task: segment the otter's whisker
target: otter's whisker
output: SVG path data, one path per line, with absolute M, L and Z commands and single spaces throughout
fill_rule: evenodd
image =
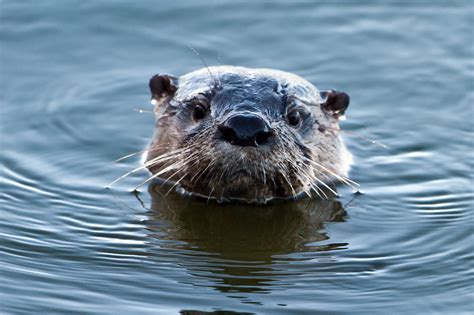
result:
M 319 197 L 322 197 L 319 193 L 319 191 L 324 195 L 325 199 L 329 199 L 325 192 L 316 184 L 314 182 L 316 181 L 327 188 L 329 190 L 335 195 L 337 196 L 337 193 L 322 181 L 316 176 L 313 174 L 309 174 L 297 163 L 296 162 L 293 166 L 297 168 L 298 173 L 299 173 L 306 178 L 312 188 L 315 190 Z M 297 154 L 294 158 L 294 160 L 300 160 L 304 158 L 304 156 L 300 154 Z M 299 180 L 303 183 L 303 181 Z
M 189 147 L 188 149 L 178 149 L 165 153 L 147 161 L 147 162 L 143 164 L 148 167 L 151 167 L 163 161 L 160 160 L 164 157 L 178 155 L 184 154 L 190 152 L 190 151 Z
M 338 196 L 338 194 L 323 181 L 316 177 L 314 177 L 315 180 L 326 188 L 336 196 Z
M 331 171 L 319 163 L 316 162 L 308 158 L 305 157 L 303 158 L 316 166 L 321 168 L 342 182 L 346 184 L 355 188 L 354 185 L 356 186 L 360 186 L 359 185 L 357 182 L 353 181 L 348 178 L 344 176 L 339 175 Z
M 154 146 L 153 148 L 150 148 L 132 153 L 119 158 L 118 159 L 113 162 L 116 163 L 131 157 L 137 155 L 147 152 L 151 152 L 162 149 L 168 147 L 169 143 L 165 143 L 163 144 Z
M 172 152 L 163 154 L 150 160 L 143 164 L 143 167 L 153 167 L 160 163 L 164 162 L 171 159 L 176 158 L 185 153 L 188 151 L 180 151 L 178 152 Z
M 120 158 L 115 160 L 114 163 L 117 163 L 131 157 L 141 154 L 145 153 L 145 152 L 149 151 L 149 149 L 145 149 L 145 150 L 138 151 L 124 156 Z
M 145 163 L 145 164 L 130 171 L 119 177 L 112 182 L 107 186 L 107 188 L 111 187 L 113 185 L 124 178 L 138 171 L 148 167 L 149 166 L 153 164 L 151 163 Z M 166 156 L 172 153 L 168 153 L 158 157 L 162 158 L 161 160 L 157 158 L 153 159 L 152 161 L 156 160 L 155 159 L 160 162 L 173 158 L 177 156 L 176 152 L 173 152 L 173 155 L 169 156 Z
M 134 190 L 138 190 L 137 189 L 145 184 L 150 181 L 171 170 L 176 169 L 176 168 L 181 166 L 181 162 L 177 162 L 167 167 L 163 169 L 162 169 L 145 180 L 135 187 Z
M 191 184 L 192 183 L 199 180 L 199 179 L 209 168 L 216 160 L 217 159 L 212 158 L 206 167 L 200 171 L 195 174 L 190 180 Z
M 306 183 L 302 180 L 301 176 L 298 176 L 298 179 L 301 183 L 303 188 L 303 192 L 310 198 L 312 198 L 311 189 L 312 187 L 315 190 L 313 187 L 312 181 L 310 180 L 308 180 L 308 184 L 304 184 Z M 319 197 L 319 194 L 316 190 L 316 192 L 318 195 Z M 307 177 L 306 175 L 305 177 Z
M 208 203 L 210 201 L 211 197 L 212 194 L 214 190 L 214 186 L 213 186 L 208 196 L 207 201 Z
M 217 184 L 218 186 L 221 182 L 223 177 L 227 172 L 229 168 L 229 163 L 224 163 L 224 166 L 218 181 Z
M 210 68 L 209 67 L 205 61 L 202 57 L 197 50 L 190 45 L 188 45 L 188 49 L 189 47 L 200 59 L 203 64 L 207 70 L 210 76 L 213 80 L 214 81 L 214 85 L 216 85 L 220 86 L 221 82 L 220 81 L 220 77 L 218 82 L 210 70 Z
M 291 166 L 295 168 L 296 168 L 296 175 L 298 180 L 301 184 L 303 188 L 303 190 L 311 199 L 311 195 L 309 191 L 308 190 L 307 185 L 305 185 L 305 181 L 303 180 L 303 176 L 311 185 L 312 180 L 309 178 L 307 173 L 296 163 L 295 163 Z M 297 160 L 297 156 L 295 156 L 294 155 L 293 160 Z
M 378 141 L 372 139 L 366 136 L 358 134 L 354 132 L 345 130 L 338 128 L 333 128 L 325 126 L 323 126 L 324 128 L 335 131 L 343 132 L 349 135 L 369 142 L 373 144 L 383 148 L 387 150 L 390 150 L 390 147 Z
M 256 181 L 260 181 L 260 176 L 256 165 L 254 163 L 253 167 L 254 166 L 253 168 L 255 172 L 255 178 L 258 180 Z
M 318 180 L 316 178 L 310 177 L 304 172 L 302 170 L 302 175 L 306 175 L 309 182 L 310 187 L 313 188 L 320 198 L 323 198 L 323 196 L 321 196 L 321 194 L 324 195 L 324 199 L 329 199 L 327 195 L 325 193 L 319 186 L 314 183 L 314 180 Z
M 114 163 L 117 163 L 124 160 L 137 155 L 142 154 L 146 152 L 149 152 L 154 151 L 160 149 L 158 148 L 152 148 L 154 149 L 148 148 L 150 149 L 147 149 L 139 151 L 132 153 L 129 154 L 119 158 L 114 161 Z
M 170 179 L 180 172 L 181 172 L 183 167 L 195 158 L 198 154 L 199 153 L 195 153 L 193 154 L 181 161 L 179 161 L 177 162 L 181 164 L 179 169 L 175 172 L 166 178 L 162 184 L 160 185 L 162 186 L 166 184 Z
M 293 196 L 296 196 L 297 195 L 295 190 L 293 186 L 289 180 L 287 176 L 284 172 L 281 171 L 279 172 L 281 175 L 285 180 L 288 184 L 293 193 Z M 279 164 L 283 169 L 283 170 L 287 171 L 287 170 L 286 166 L 282 166 L 280 162 Z
M 130 173 L 135 172 L 143 168 L 148 167 L 152 167 L 159 163 L 178 157 L 180 154 L 188 152 L 188 150 L 184 150 L 180 149 L 178 150 L 174 150 L 174 151 L 163 154 L 149 161 L 142 166 L 122 176 L 124 177 L 129 175 Z M 166 168 L 166 171 L 168 171 L 168 168 L 173 167 L 170 169 L 176 168 L 181 162 L 182 161 L 177 161 Z M 135 187 L 135 190 L 150 180 L 157 177 L 157 176 L 150 178 L 139 185 Z M 160 170 L 158 176 L 162 174 L 163 174 L 163 170 Z M 117 179 L 120 180 L 121 178 Z
M 183 175 L 179 180 L 175 182 L 167 192 L 165 195 L 165 196 L 169 196 L 168 195 L 173 189 L 175 187 L 188 175 L 187 173 Z
M 312 197 L 311 194 L 311 190 L 315 191 L 318 196 L 321 197 L 321 196 L 318 191 L 318 187 L 314 184 L 314 180 L 310 177 L 308 173 L 300 169 L 301 175 L 303 175 L 299 177 L 299 179 L 303 187 L 303 191 L 310 197 Z M 306 178 L 306 182 L 302 180 L 302 176 L 303 176 L 304 177 Z
M 317 181 L 320 184 L 326 188 L 332 193 L 336 196 L 338 196 L 338 194 L 330 187 L 323 181 L 316 176 L 314 175 L 309 178 L 313 180 L 313 181 Z M 307 174 L 302 170 L 300 171 L 304 174 Z
M 211 177 L 214 178 L 215 178 L 216 175 L 214 171 L 217 165 L 214 162 L 212 166 L 209 170 L 203 180 L 205 183 L 209 178 L 210 174 L 215 174 Z M 218 161 L 218 159 L 214 158 L 213 157 L 213 161 Z
M 149 113 L 154 114 L 154 112 L 149 110 L 146 110 L 138 108 L 135 108 L 132 110 L 136 111 L 140 113 Z

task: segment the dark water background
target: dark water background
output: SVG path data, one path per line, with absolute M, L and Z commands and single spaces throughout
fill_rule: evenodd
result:
M 330 2 L 178 1 L 5 1 L 0 1 L 1 107 L 1 251 L 0 312 L 4 314 L 38 313 L 141 314 L 171 314 L 221 310 L 265 314 L 433 314 L 470 314 L 473 310 L 473 177 L 473 5 L 472 1 L 336 1 Z M 335 88 L 349 92 L 353 100 L 342 128 L 382 141 L 390 150 L 347 135 L 346 141 L 356 160 L 350 176 L 361 184 L 361 196 L 342 186 L 336 201 L 308 201 L 271 207 L 223 206 L 194 202 L 172 195 L 166 199 L 152 188 L 143 187 L 138 199 L 130 192 L 148 173 L 138 172 L 107 191 L 105 185 L 140 163 L 139 157 L 114 165 L 115 158 L 146 148 L 153 130 L 153 117 L 134 108 L 150 109 L 147 81 L 156 72 L 180 75 L 202 66 L 199 60 L 186 46 L 194 46 L 209 63 L 276 68 L 298 73 L 321 88 Z

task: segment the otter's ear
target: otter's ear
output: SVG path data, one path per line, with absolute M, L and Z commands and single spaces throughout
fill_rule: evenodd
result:
M 321 101 L 321 105 L 322 109 L 328 112 L 334 116 L 339 117 L 343 115 L 349 104 L 350 100 L 349 95 L 343 92 L 336 91 L 332 90 L 326 91 L 320 91 Z
M 149 83 L 149 87 L 152 95 L 152 99 L 158 100 L 164 97 L 173 97 L 173 96 L 177 90 L 178 86 L 178 82 L 177 78 L 169 75 L 164 74 L 162 75 L 155 75 L 150 79 Z

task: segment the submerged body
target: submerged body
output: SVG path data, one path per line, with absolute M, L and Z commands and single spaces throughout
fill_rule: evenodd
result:
M 351 161 L 351 156 L 339 136 L 339 117 L 343 115 L 349 103 L 349 97 L 345 93 L 333 91 L 320 91 L 310 83 L 297 75 L 277 70 L 221 66 L 201 69 L 177 78 L 167 75 L 156 75 L 150 81 L 152 101 L 155 105 L 156 127 L 145 164 L 153 174 L 152 178 L 160 178 L 171 182 L 194 194 L 220 200 L 241 200 L 249 202 L 263 203 L 274 198 L 287 198 L 302 194 L 326 196 L 323 187 L 332 191 L 328 184 L 337 181 L 348 182 L 347 175 Z

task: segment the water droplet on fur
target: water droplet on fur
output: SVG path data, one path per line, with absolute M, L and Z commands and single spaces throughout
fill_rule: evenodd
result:
M 151 102 L 152 105 L 156 105 L 157 104 L 157 100 L 156 99 L 152 99 Z
M 183 188 L 179 186 L 179 187 L 176 188 L 176 191 L 177 193 L 182 195 L 185 196 L 187 195 L 187 191 Z

